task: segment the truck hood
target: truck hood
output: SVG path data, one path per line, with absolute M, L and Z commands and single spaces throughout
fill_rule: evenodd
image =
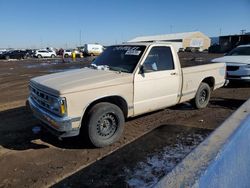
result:
M 113 71 L 109 71 L 99 70 L 87 68 L 82 68 L 84 69 L 79 69 L 52 74 L 42 76 L 31 79 L 30 84 L 39 89 L 46 92 L 50 93 L 54 95 L 61 95 L 69 93 L 98 88 L 124 84 L 132 83 L 133 74 L 121 73 Z
M 218 58 L 211 60 L 214 62 L 221 62 L 228 63 L 243 64 L 250 64 L 250 56 L 225 56 L 223 57 Z

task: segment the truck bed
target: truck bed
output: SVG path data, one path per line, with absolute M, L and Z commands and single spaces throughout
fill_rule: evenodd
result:
M 203 52 L 204 53 L 200 52 L 195 53 L 189 52 L 179 52 L 178 54 L 180 62 L 182 68 L 194 66 L 204 65 L 206 64 L 210 64 L 215 63 L 210 61 L 213 59 L 219 57 L 220 57 L 224 54 L 210 54 Z

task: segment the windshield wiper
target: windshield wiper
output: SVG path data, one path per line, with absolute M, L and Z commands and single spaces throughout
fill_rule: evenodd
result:
M 98 70 L 109 70 L 110 69 L 108 65 L 102 65 L 90 64 L 90 67 Z
M 107 70 L 118 71 L 120 74 L 120 72 L 124 72 L 128 73 L 129 71 L 123 68 L 117 67 L 113 67 L 106 65 L 102 65 L 90 64 L 90 68 L 96 69 L 99 70 Z
M 88 67 L 95 69 L 97 69 L 99 67 L 95 64 L 90 64 L 90 66 Z
M 109 67 L 110 70 L 112 70 L 120 72 L 124 72 L 128 73 L 129 71 L 123 68 L 119 67 Z

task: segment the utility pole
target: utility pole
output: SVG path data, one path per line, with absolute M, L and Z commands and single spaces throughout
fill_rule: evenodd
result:
M 82 31 L 80 29 L 79 42 L 79 46 L 81 46 L 82 34 L 81 35 Z
M 246 31 L 246 30 L 247 29 L 245 29 L 239 30 L 242 32 L 239 34 L 244 35 Z
M 40 48 L 43 48 L 43 39 L 44 38 L 40 37 Z

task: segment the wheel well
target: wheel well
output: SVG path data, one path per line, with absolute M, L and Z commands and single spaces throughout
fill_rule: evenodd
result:
M 215 80 L 213 77 L 208 77 L 204 79 L 203 78 L 202 82 L 207 83 L 210 87 L 211 88 L 213 89 L 214 88 Z
M 128 111 L 128 107 L 127 103 L 122 97 L 118 96 L 108 96 L 110 97 L 105 97 L 97 100 L 91 103 L 86 109 L 84 113 L 83 118 L 84 119 L 86 120 L 86 115 L 94 105 L 95 105 L 102 102 L 108 102 L 116 105 L 121 109 L 123 113 L 125 118 L 127 117 Z

